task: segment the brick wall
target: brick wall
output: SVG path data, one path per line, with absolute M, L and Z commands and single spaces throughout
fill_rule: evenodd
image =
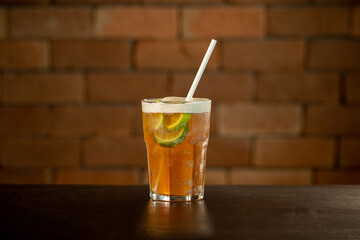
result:
M 211 38 L 217 39 L 218 43 L 195 95 L 213 99 L 211 138 L 208 153 L 207 184 L 360 184 L 360 5 L 354 0 L 108 0 L 0 0 L 0 183 L 20 183 L 143 184 L 147 182 L 145 145 L 142 136 L 140 99 L 172 95 L 185 96 Z

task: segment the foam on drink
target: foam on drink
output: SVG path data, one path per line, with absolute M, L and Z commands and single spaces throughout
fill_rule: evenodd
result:
M 148 113 L 197 113 L 210 112 L 211 108 L 211 100 L 204 98 L 192 98 L 191 101 L 185 101 L 185 97 L 164 97 L 166 98 L 147 99 L 142 102 L 142 111 Z

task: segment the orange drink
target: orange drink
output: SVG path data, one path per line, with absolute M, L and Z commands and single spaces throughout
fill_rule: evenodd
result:
M 207 148 L 209 136 L 211 100 L 205 99 L 194 99 L 185 103 L 184 98 L 167 97 L 163 99 L 147 99 L 142 101 L 143 121 L 144 136 L 147 148 L 148 168 L 149 176 L 150 196 L 153 200 L 170 201 L 188 201 L 202 199 L 204 194 L 204 183 L 206 160 Z

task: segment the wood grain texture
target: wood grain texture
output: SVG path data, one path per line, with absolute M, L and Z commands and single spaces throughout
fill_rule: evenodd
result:
M 0 185 L 0 235 L 8 239 L 69 239 L 231 239 L 357 239 L 360 235 L 360 186 L 299 186 L 295 187 L 263 186 L 206 186 L 205 200 L 191 203 L 174 203 L 154 202 L 149 199 L 147 186 L 90 186 L 72 185 L 68 186 L 56 185 Z

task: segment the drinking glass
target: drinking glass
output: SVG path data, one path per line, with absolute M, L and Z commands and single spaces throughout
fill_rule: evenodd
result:
M 209 137 L 210 122 L 211 100 L 202 98 L 195 98 L 190 101 L 185 102 L 184 98 L 166 98 L 162 99 L 146 99 L 142 100 L 142 112 L 144 136 L 147 148 L 148 172 L 149 176 L 150 196 L 153 200 L 168 201 L 190 201 L 203 199 L 204 195 L 204 185 L 207 149 Z

